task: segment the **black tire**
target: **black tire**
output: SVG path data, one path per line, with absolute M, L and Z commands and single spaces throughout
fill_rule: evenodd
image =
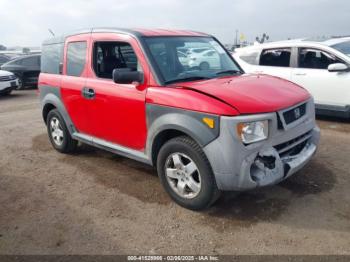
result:
M 200 70 L 209 70 L 210 68 L 210 66 L 208 62 L 202 62 L 202 64 L 201 62 L 199 66 Z
M 157 169 L 159 177 L 163 186 L 172 199 L 181 206 L 193 210 L 202 210 L 211 206 L 220 196 L 220 192 L 217 187 L 216 183 L 209 161 L 199 145 L 192 139 L 186 136 L 181 136 L 172 139 L 165 143 L 160 150 L 157 159 Z M 171 156 L 178 153 L 183 154 L 189 157 L 194 162 L 198 169 L 198 176 L 200 176 L 200 189 L 196 196 L 190 199 L 180 196 L 169 182 L 166 173 L 166 166 Z
M 16 90 L 20 90 L 24 89 L 23 78 L 19 76 L 18 77 L 18 87 L 17 85 Z
M 69 153 L 74 152 L 77 146 L 77 141 L 72 138 L 68 130 L 63 118 L 57 109 L 52 109 L 48 114 L 46 124 L 49 138 L 52 145 L 56 150 L 62 153 Z M 58 124 L 63 135 L 63 139 L 60 139 L 61 143 L 57 143 L 54 138 L 53 131 L 51 124 L 51 120 L 52 121 L 56 119 L 59 121 Z
M 0 93 L 0 96 L 6 96 L 11 94 L 12 90 L 11 90 L 4 92 Z

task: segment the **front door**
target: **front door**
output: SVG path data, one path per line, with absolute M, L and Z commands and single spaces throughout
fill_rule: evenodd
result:
M 127 35 L 105 34 L 92 34 L 91 48 L 89 73 L 86 84 L 86 87 L 94 93 L 94 98 L 89 101 L 89 119 L 93 127 L 93 136 L 108 142 L 129 148 L 139 150 L 143 150 L 145 146 L 147 132 L 145 106 L 145 97 L 149 71 L 144 57 L 138 44 L 135 39 Z M 143 83 L 135 84 L 116 84 L 112 79 L 112 71 L 117 68 L 127 68 L 140 71 L 144 73 L 144 79 Z
M 329 53 L 321 50 L 309 48 L 300 48 L 298 58 L 298 68 L 293 69 L 292 81 L 302 86 L 306 89 L 313 95 L 316 104 L 342 106 L 349 105 L 350 90 L 349 86 L 350 80 L 350 72 L 330 72 L 327 70 L 329 65 L 335 63 L 344 63 L 340 59 Z

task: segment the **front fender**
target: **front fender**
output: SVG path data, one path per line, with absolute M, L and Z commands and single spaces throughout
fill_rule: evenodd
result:
M 146 106 L 147 122 L 148 130 L 146 150 L 147 150 L 147 155 L 151 156 L 152 152 L 153 144 L 157 135 L 166 130 L 175 130 L 180 131 L 186 134 L 196 141 L 202 148 L 218 137 L 219 133 L 220 120 L 219 116 L 195 111 L 191 111 L 182 109 L 152 104 L 147 104 Z M 214 119 L 215 123 L 214 128 L 209 128 L 202 120 L 205 116 Z

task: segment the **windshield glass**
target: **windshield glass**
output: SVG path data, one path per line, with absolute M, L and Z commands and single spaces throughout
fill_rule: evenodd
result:
M 239 68 L 219 43 L 211 37 L 151 37 L 145 39 L 147 45 L 158 70 L 166 84 L 185 81 L 208 79 L 217 77 L 238 74 L 242 73 Z
M 332 47 L 337 50 L 343 53 L 348 56 L 350 56 L 350 41 L 345 42 L 341 43 L 331 46 Z

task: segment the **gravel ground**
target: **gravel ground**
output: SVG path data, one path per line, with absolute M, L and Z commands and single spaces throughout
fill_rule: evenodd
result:
M 317 154 L 306 168 L 280 185 L 240 194 L 225 194 L 212 209 L 202 212 L 193 212 L 175 205 L 164 192 L 153 169 L 143 164 L 87 146 L 81 146 L 75 155 L 64 155 L 54 151 L 49 143 L 35 90 L 14 92 L 10 97 L 0 97 L 0 254 L 207 254 L 350 254 L 350 122 L 325 120 L 317 120 L 322 130 L 321 144 Z

